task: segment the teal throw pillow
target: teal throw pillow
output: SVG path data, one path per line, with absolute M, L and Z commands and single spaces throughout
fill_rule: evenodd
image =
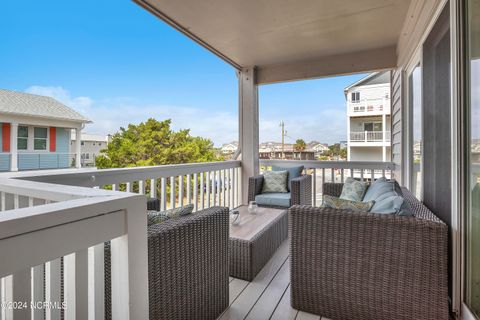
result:
M 286 171 L 266 171 L 263 175 L 264 179 L 263 184 L 262 193 L 284 193 L 288 192 L 287 188 L 287 184 L 288 172 Z
M 291 180 L 301 176 L 304 169 L 304 167 L 302 164 L 301 166 L 289 167 L 287 168 L 272 166 L 272 171 L 287 171 L 288 173 L 288 182 L 287 187 L 289 192 L 291 189 Z

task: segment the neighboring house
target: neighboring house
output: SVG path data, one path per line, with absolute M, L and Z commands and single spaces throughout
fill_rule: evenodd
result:
M 347 146 L 348 150 L 347 152 L 349 161 L 391 161 L 391 121 L 390 92 L 390 71 L 372 73 L 362 79 L 347 87 L 344 91 L 347 103 Z
M 321 155 L 326 151 L 329 150 L 328 144 L 324 144 L 316 141 L 311 141 L 311 142 L 307 144 L 306 151 L 310 151 L 314 152 L 314 154 L 315 158 Z
M 95 166 L 95 158 L 100 154 L 102 150 L 106 148 L 109 139 L 105 136 L 93 134 L 83 133 L 81 135 L 81 144 L 80 148 L 81 152 L 81 162 L 82 166 Z M 70 150 L 76 150 L 77 146 L 75 145 L 77 144 L 75 134 L 72 132 L 70 144 Z
M 237 151 L 239 143 L 237 142 L 239 141 L 234 141 L 230 143 L 223 144 L 221 148 L 221 153 L 224 155 L 229 155 L 233 154 Z
M 260 144 L 259 149 L 259 159 L 276 159 L 299 160 L 315 160 L 315 152 L 307 150 L 303 151 L 298 151 L 294 150 L 294 144 L 288 143 L 284 143 L 282 151 L 282 144 L 278 142 L 266 142 Z
M 76 136 L 80 135 L 83 126 L 90 121 L 72 109 L 49 97 L 0 89 L 0 171 L 11 171 L 41 169 L 67 168 L 73 165 L 80 167 L 80 156 L 78 151 L 73 156 L 70 152 L 70 135 L 73 128 L 76 132 Z

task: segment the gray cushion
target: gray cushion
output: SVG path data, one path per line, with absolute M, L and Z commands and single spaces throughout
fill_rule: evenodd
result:
M 363 198 L 368 185 L 364 182 L 358 181 L 350 177 L 348 177 L 345 181 L 342 190 L 342 192 L 339 198 L 342 199 L 354 201 L 362 201 Z
M 298 166 L 286 168 L 274 166 L 272 166 L 272 171 L 287 171 L 288 173 L 288 191 L 291 191 L 291 180 L 295 178 L 300 177 L 302 174 L 303 169 L 304 171 L 304 166 L 302 165 L 300 166 Z
M 264 179 L 263 184 L 262 193 L 279 193 L 288 192 L 287 187 L 287 183 L 288 171 L 266 171 L 263 175 Z
M 266 193 L 264 194 L 260 194 L 255 197 L 255 201 L 256 201 L 258 205 L 271 206 L 291 207 L 290 206 L 291 194 L 289 193 Z

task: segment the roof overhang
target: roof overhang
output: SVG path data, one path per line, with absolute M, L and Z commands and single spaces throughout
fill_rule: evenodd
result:
M 133 0 L 164 21 L 214 53 L 237 69 L 256 67 L 258 84 L 389 69 L 396 66 L 396 46 L 411 0 L 242 0 Z
M 85 121 L 65 119 L 59 118 L 49 117 L 45 117 L 33 115 L 18 114 L 14 113 L 4 112 L 0 112 L 2 122 L 11 123 L 16 123 L 25 125 L 46 126 L 50 127 L 50 126 L 66 128 L 81 128 L 85 124 L 93 122 L 89 120 Z

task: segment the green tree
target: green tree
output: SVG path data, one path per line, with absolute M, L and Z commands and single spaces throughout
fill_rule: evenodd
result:
M 305 150 L 307 146 L 306 142 L 302 139 L 297 139 L 294 145 L 294 150 L 297 151 L 301 152 Z
M 340 144 L 338 143 L 330 146 L 329 145 L 329 150 L 326 150 L 323 154 L 323 156 L 328 158 L 330 159 L 335 158 L 346 159 L 347 157 L 347 151 L 345 148 L 341 148 Z
M 149 166 L 171 164 L 218 161 L 222 159 L 216 155 L 212 141 L 204 138 L 191 136 L 189 129 L 184 129 L 177 131 L 171 130 L 171 120 L 158 121 L 151 118 L 137 125 L 129 124 L 127 128 L 120 128 L 119 132 L 115 133 L 101 155 L 96 158 L 96 164 L 98 168 L 117 168 L 143 166 Z

